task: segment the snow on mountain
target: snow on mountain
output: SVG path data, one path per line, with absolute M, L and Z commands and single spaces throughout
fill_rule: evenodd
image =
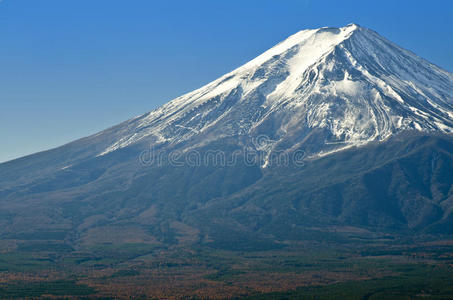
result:
M 114 142 L 100 152 L 100 156 L 138 142 L 174 145 L 190 140 L 196 143 L 203 143 L 228 136 L 253 136 L 264 135 L 269 137 L 271 144 L 267 151 L 300 147 L 315 133 L 322 136 L 322 141 L 310 148 L 311 156 L 323 155 L 349 147 L 360 145 L 372 141 L 381 141 L 402 130 L 437 131 L 448 133 L 453 132 L 453 75 L 385 39 L 373 31 L 353 24 L 340 28 L 324 28 L 300 31 L 251 61 L 201 88 L 175 99 L 155 110 L 124 123 L 115 129 Z

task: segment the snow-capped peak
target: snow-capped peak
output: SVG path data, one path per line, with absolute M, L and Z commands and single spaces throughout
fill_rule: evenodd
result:
M 253 136 L 265 133 L 273 142 L 271 148 L 286 148 L 303 147 L 314 155 L 320 155 L 348 147 L 376 140 L 382 140 L 399 131 L 408 129 L 453 132 L 453 75 L 390 42 L 373 31 L 353 24 L 340 28 L 327 27 L 300 31 L 242 66 L 199 89 L 178 98 L 149 113 L 131 120 L 114 133 L 113 143 L 99 154 L 103 155 L 137 142 L 143 142 L 176 145 L 183 141 L 191 141 L 193 145 L 204 143 L 227 136 Z M 312 139 L 325 141 L 307 144 Z M 315 131 L 319 138 L 312 137 Z

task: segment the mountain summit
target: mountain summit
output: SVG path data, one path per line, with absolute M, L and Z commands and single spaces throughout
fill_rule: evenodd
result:
M 103 155 L 138 142 L 177 144 L 186 141 L 205 144 L 209 140 L 241 135 L 255 136 L 261 134 L 269 136 L 271 142 L 267 150 L 284 148 L 312 140 L 311 135 L 316 131 L 317 141 L 304 147 L 313 157 L 348 147 L 386 139 L 393 134 L 408 129 L 427 131 L 453 132 L 453 75 L 390 42 L 373 31 L 353 24 L 341 28 L 324 28 L 300 31 L 246 64 L 199 89 L 180 97 L 149 113 L 134 119 L 115 129 L 113 142 L 98 154 Z
M 324 28 L 300 31 L 246 64 L 199 89 L 175 99 L 155 110 L 93 135 L 54 149 L 0 164 L 0 239 L 10 239 L 14 245 L 19 240 L 52 237 L 75 248 L 98 243 L 116 243 L 137 242 L 162 244 L 197 243 L 223 248 L 233 246 L 239 249 L 260 249 L 337 231 L 358 227 L 373 231 L 453 233 L 453 75 L 385 39 L 371 30 L 353 24 L 340 28 Z M 272 163 L 280 158 L 272 154 L 292 154 L 304 152 L 303 164 L 293 165 Z M 203 164 L 199 158 L 220 158 L 234 164 Z M 236 159 L 251 150 L 259 154 L 257 160 Z M 148 163 L 161 155 L 165 158 L 163 164 Z M 151 159 L 143 159 L 143 152 Z

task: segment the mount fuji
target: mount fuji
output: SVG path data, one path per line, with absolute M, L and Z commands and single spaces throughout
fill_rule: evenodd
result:
M 234 248 L 273 247 L 285 241 L 307 239 L 314 232 L 332 232 L 331 228 L 361 228 L 374 232 L 453 233 L 453 75 L 389 41 L 370 29 L 351 24 L 341 28 L 324 28 L 300 31 L 251 61 L 201 88 L 177 98 L 150 112 L 93 135 L 50 150 L 0 164 L 0 239 L 18 240 L 25 236 L 40 240 L 52 235 L 74 247 L 105 242 L 115 243 L 137 241 L 162 244 L 199 243 L 232 248 L 231 237 L 235 237 Z M 303 164 L 280 163 L 281 156 L 293 158 L 295 153 L 303 153 Z M 200 163 L 212 153 L 234 164 Z M 235 156 L 244 157 L 249 150 L 258 155 L 253 163 Z M 195 164 L 187 164 L 187 159 L 198 154 Z

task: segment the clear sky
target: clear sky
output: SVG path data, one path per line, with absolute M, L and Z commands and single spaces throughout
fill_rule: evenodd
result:
M 201 86 L 248 61 L 290 35 L 302 29 L 329 26 L 340 27 L 352 22 L 374 29 L 380 34 L 451 72 L 453 71 L 453 1 L 381 1 L 245 0 L 183 0 L 179 1 L 165 0 L 0 0 L 0 162 L 54 147 L 78 138 L 89 135 L 125 120 L 153 109 L 177 96 Z

